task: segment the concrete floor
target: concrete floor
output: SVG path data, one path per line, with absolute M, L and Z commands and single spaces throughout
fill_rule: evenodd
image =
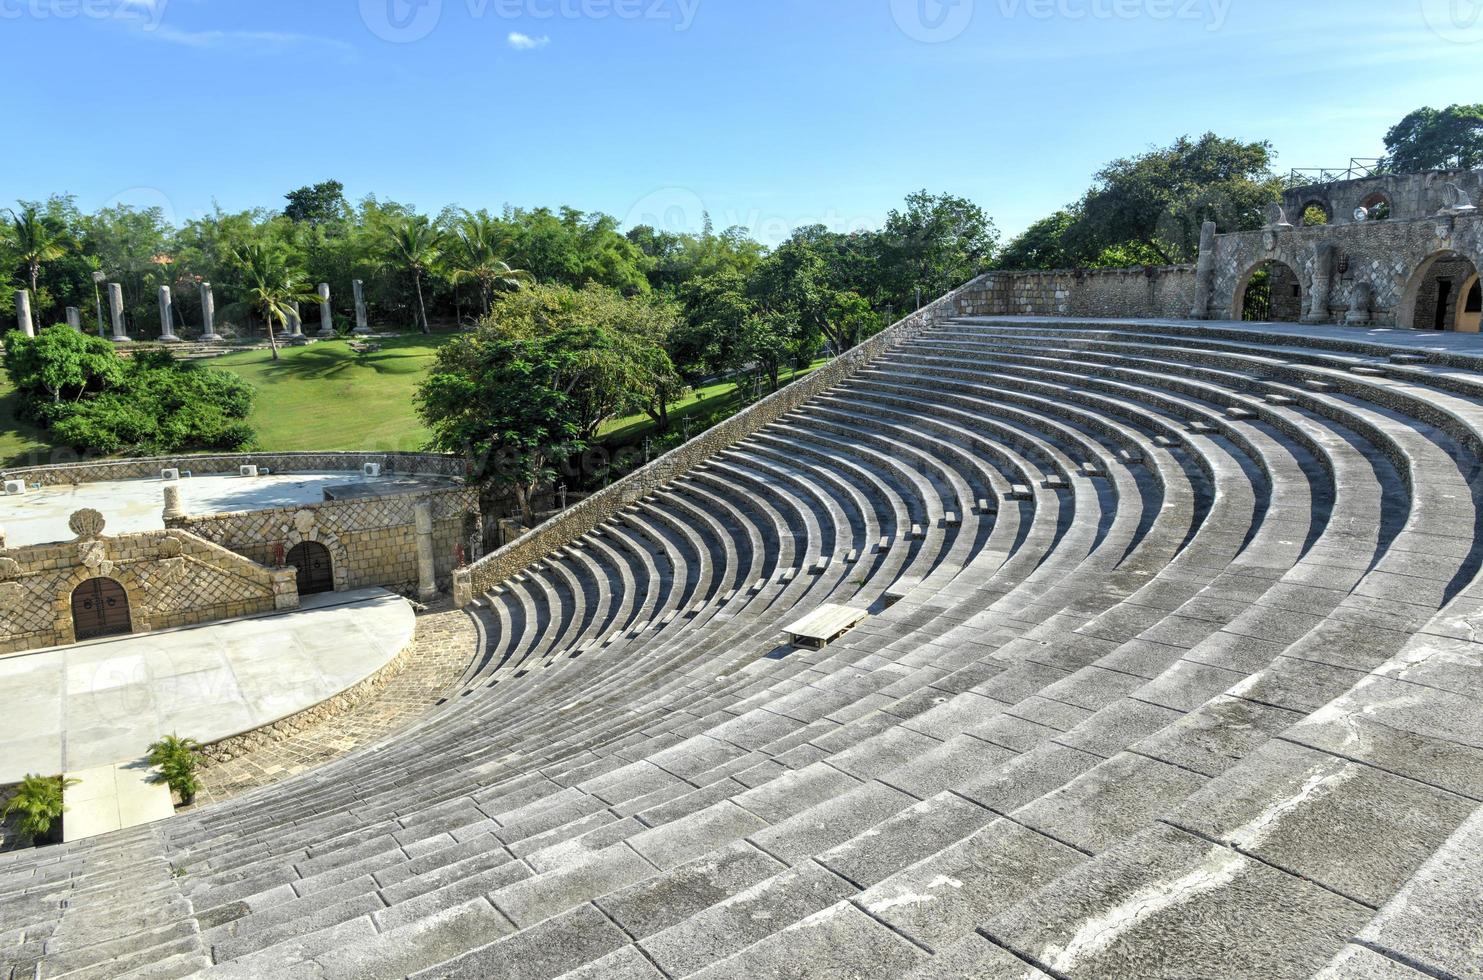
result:
M 9 548 L 70 540 L 75 536 L 68 528 L 68 518 L 79 509 L 92 508 L 103 514 L 107 522 L 105 534 L 111 535 L 163 529 L 163 482 L 157 480 L 132 480 L 47 487 L 21 495 L 0 495 L 0 526 L 4 529 Z M 374 485 L 392 478 L 368 478 L 352 472 L 328 473 L 299 473 L 245 478 L 234 475 L 203 475 L 180 481 L 183 505 L 188 515 L 263 510 L 323 502 L 326 486 Z M 428 485 L 444 485 L 429 477 Z
M 372 675 L 410 644 L 416 624 L 413 609 L 402 597 L 377 589 L 308 597 L 300 610 L 0 657 L 0 784 L 18 781 L 29 772 L 48 775 L 138 760 L 162 734 L 176 734 L 207 743 L 256 729 L 319 704 Z

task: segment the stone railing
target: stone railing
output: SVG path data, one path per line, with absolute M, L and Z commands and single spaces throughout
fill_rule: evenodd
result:
M 796 381 L 640 469 L 578 503 L 527 534 L 454 574 L 454 599 L 460 607 L 549 554 L 582 536 L 630 505 L 788 413 L 819 394 L 841 383 L 888 351 L 911 340 L 939 318 L 956 314 L 959 297 L 982 284 L 988 277 L 980 277 L 910 315 L 802 379 Z
M 234 473 L 240 465 L 254 465 L 280 473 L 305 472 L 359 472 L 365 463 L 380 463 L 384 475 L 397 474 L 462 478 L 466 472 L 465 460 L 455 456 L 427 453 L 279 452 L 275 453 L 203 454 L 120 459 L 105 459 L 0 470 L 0 475 L 7 479 L 24 479 L 30 484 L 61 485 L 158 478 L 162 469 L 178 469 L 198 475 Z

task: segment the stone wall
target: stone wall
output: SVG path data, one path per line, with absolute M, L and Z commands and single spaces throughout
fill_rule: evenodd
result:
M 376 586 L 411 594 L 417 591 L 419 583 L 415 510 L 419 501 L 428 501 L 432 507 L 435 574 L 440 588 L 446 589 L 451 581 L 459 545 L 466 545 L 465 523 L 469 514 L 478 515 L 478 494 L 475 488 L 460 487 L 421 493 L 359 498 L 278 509 L 167 518 L 167 525 L 189 532 L 264 565 L 275 566 L 297 544 L 308 541 L 321 543 L 331 554 L 336 592 Z
M 1214 281 L 1207 319 L 1241 319 L 1240 300 L 1253 273 L 1267 262 L 1281 262 L 1292 269 L 1300 284 L 1303 311 L 1310 322 L 1345 323 L 1356 302 L 1358 285 L 1367 284 L 1373 297 L 1370 323 L 1382 326 L 1417 327 L 1416 312 L 1422 290 L 1436 263 L 1464 260 L 1478 267 L 1483 261 L 1483 217 L 1472 213 L 1422 218 L 1308 227 L 1286 226 L 1217 236 L 1213 249 Z
M 0 551 L 0 654 L 75 643 L 71 606 L 72 591 L 94 577 L 111 579 L 121 585 L 128 598 L 132 632 L 139 633 L 297 607 L 299 599 L 293 570 L 273 570 L 182 530 L 164 530 L 108 537 L 103 535 L 103 518 L 95 512 L 84 510 L 73 516 L 73 524 L 78 536 L 74 541 Z
M 202 454 L 130 459 L 108 459 L 84 461 L 56 461 L 51 465 L 0 470 L 0 476 L 11 479 L 24 478 L 30 484 L 61 485 L 136 479 L 157 479 L 162 469 L 178 469 L 198 475 L 235 473 L 240 465 L 254 465 L 280 473 L 307 472 L 359 472 L 365 463 L 380 464 L 384 475 L 402 474 L 463 478 L 466 473 L 466 465 L 460 457 L 422 453 L 374 453 L 301 452 L 297 453 Z
M 1447 205 L 1443 192 L 1443 184 L 1454 182 L 1477 201 L 1483 192 L 1483 171 L 1437 171 L 1417 174 L 1394 174 L 1292 188 L 1284 193 L 1284 207 L 1290 221 L 1299 225 L 1302 213 L 1309 204 L 1317 204 L 1329 212 L 1331 225 L 1353 224 L 1355 210 L 1361 206 L 1370 206 L 1380 199 L 1388 202 L 1392 209 L 1392 220 L 1411 220 L 1435 215 Z
M 1196 266 L 1178 266 L 1113 269 L 1040 271 L 1002 271 L 989 274 L 975 288 L 965 291 L 957 302 L 957 312 L 965 316 L 1026 315 L 1093 317 L 1187 318 L 1195 304 Z
M 911 340 L 938 319 L 956 315 L 959 299 L 969 291 L 982 288 L 988 277 L 980 277 L 907 317 L 885 331 L 835 359 L 808 376 L 789 385 L 633 473 L 576 504 L 519 539 L 455 574 L 454 599 L 461 606 L 523 569 L 582 536 L 623 509 L 791 411 L 808 400 L 842 382 L 891 349 Z

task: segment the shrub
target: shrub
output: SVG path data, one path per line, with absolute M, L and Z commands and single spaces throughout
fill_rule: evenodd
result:
M 6 366 L 22 398 L 21 415 L 49 429 L 55 441 L 84 453 L 155 455 L 197 451 L 241 452 L 255 448 L 255 435 L 248 422 L 255 394 L 250 384 L 235 374 L 194 362 L 180 362 L 165 350 L 140 351 L 130 360 L 122 359 L 109 343 L 81 335 L 67 327 L 52 327 L 31 339 L 16 331 L 6 336 Z
M 192 739 L 169 735 L 149 746 L 147 758 L 149 763 L 159 769 L 159 774 L 153 781 L 166 783 L 180 798 L 183 805 L 191 805 L 201 786 L 195 774 L 202 760 L 199 743 Z
M 14 818 L 15 833 L 23 840 L 41 843 L 52 841 L 54 826 L 62 817 L 66 809 L 63 800 L 65 787 L 78 783 L 76 779 L 67 780 L 60 776 L 47 777 L 27 774 L 16 794 L 6 806 L 3 814 L 6 819 Z

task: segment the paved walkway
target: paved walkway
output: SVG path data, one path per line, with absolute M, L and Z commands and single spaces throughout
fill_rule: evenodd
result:
M 0 658 L 0 784 L 18 781 L 27 773 L 53 774 L 136 760 L 162 735 L 172 733 L 207 743 L 260 728 L 318 704 L 359 683 L 388 663 L 411 642 L 416 624 L 412 607 L 401 597 L 378 589 L 307 597 L 301 610 L 32 652 Z

